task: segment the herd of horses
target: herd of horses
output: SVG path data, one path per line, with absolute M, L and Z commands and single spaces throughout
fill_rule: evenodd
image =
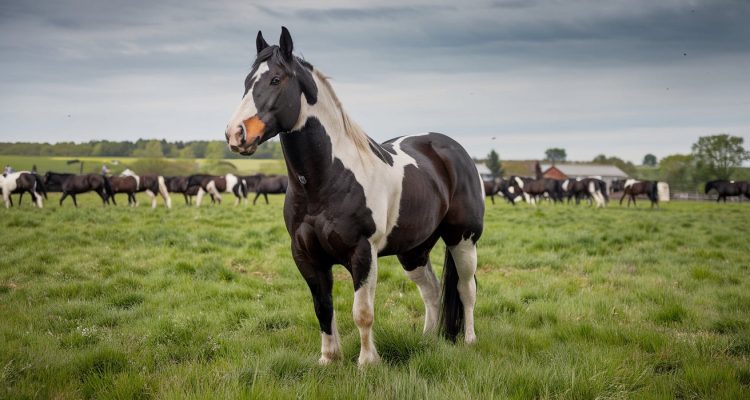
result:
M 645 195 L 651 203 L 652 208 L 659 204 L 657 181 L 641 181 L 632 179 L 624 180 L 614 180 L 608 191 L 606 182 L 597 178 L 587 178 L 559 180 L 548 178 L 535 178 L 512 176 L 507 179 L 498 178 L 490 181 L 484 180 L 485 195 L 489 197 L 494 205 L 494 195 L 502 196 L 510 203 L 514 205 L 520 199 L 535 206 L 541 199 L 546 199 L 555 203 L 569 203 L 574 198 L 577 205 L 582 200 L 586 200 L 600 208 L 605 206 L 609 201 L 610 194 L 621 193 L 620 205 L 627 196 L 629 207 L 631 202 L 635 205 L 637 196 Z
M 206 194 L 210 195 L 211 203 L 221 203 L 223 194 L 235 195 L 235 204 L 248 203 L 248 193 L 255 192 L 254 206 L 262 195 L 268 205 L 268 194 L 282 194 L 287 192 L 288 180 L 287 175 L 271 175 L 257 174 L 244 176 L 231 174 L 221 175 L 196 174 L 188 176 L 164 176 L 153 174 L 137 175 L 128 169 L 119 176 L 108 176 L 92 173 L 79 175 L 68 173 L 48 172 L 41 176 L 27 171 L 16 172 L 8 175 L 0 175 L 0 189 L 7 208 L 14 204 L 10 194 L 19 194 L 19 206 L 25 192 L 29 193 L 35 205 L 41 208 L 48 192 L 62 192 L 59 205 L 69 196 L 77 208 L 77 195 L 88 192 L 94 192 L 100 197 L 104 205 L 117 205 L 116 195 L 121 193 L 127 195 L 128 205 L 137 206 L 136 193 L 144 192 L 149 196 L 153 209 L 157 204 L 157 197 L 161 196 L 167 208 L 172 208 L 170 193 L 182 194 L 186 205 L 200 207 Z M 495 196 L 501 197 L 514 206 L 519 200 L 536 206 L 542 199 L 558 203 L 570 203 L 573 199 L 577 205 L 583 200 L 602 208 L 610 201 L 610 195 L 622 193 L 619 205 L 627 198 L 627 206 L 636 205 L 636 197 L 643 196 L 650 201 L 651 207 L 658 206 L 658 181 L 614 180 L 608 189 L 606 182 L 596 178 L 567 179 L 563 180 L 511 176 L 506 179 L 483 180 L 485 194 L 495 205 Z M 728 197 L 745 197 L 750 199 L 750 181 L 713 180 L 705 184 L 705 195 L 715 190 L 718 202 L 726 202 Z
M 0 187 L 6 207 L 14 205 L 10 194 L 19 194 L 18 204 L 20 205 L 24 194 L 29 193 L 35 205 L 41 209 L 49 191 L 62 193 L 59 202 L 61 206 L 68 196 L 78 208 L 77 195 L 94 191 L 100 198 L 103 205 L 117 205 L 116 194 L 127 195 L 128 205 L 137 206 L 136 193 L 145 193 L 150 197 L 152 209 L 157 206 L 157 197 L 161 195 L 167 208 L 171 208 L 172 204 L 170 193 L 182 194 L 186 205 L 193 205 L 193 197 L 196 197 L 195 206 L 199 207 L 206 193 L 210 196 L 212 203 L 221 203 L 223 194 L 231 194 L 235 196 L 235 204 L 248 203 L 248 193 L 255 192 L 254 206 L 261 195 L 268 205 L 268 194 L 286 193 L 288 182 L 287 176 L 258 174 L 242 176 L 232 174 L 220 175 L 197 174 L 188 176 L 163 176 L 155 174 L 138 175 L 127 169 L 120 176 L 109 176 L 93 173 L 79 175 L 68 173 L 47 172 L 43 175 L 25 171 L 0 176 Z

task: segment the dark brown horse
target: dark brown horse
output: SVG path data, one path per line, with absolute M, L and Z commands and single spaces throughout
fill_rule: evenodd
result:
M 128 198 L 128 206 L 137 206 L 137 201 L 135 197 L 135 194 L 138 188 L 138 183 L 134 177 L 130 176 L 113 176 L 108 178 L 112 189 L 112 194 L 111 199 L 114 205 L 117 205 L 116 200 L 116 194 L 121 193 L 126 193 Z
M 78 207 L 77 202 L 76 195 L 82 193 L 93 191 L 99 195 L 104 205 L 109 204 L 109 197 L 113 194 L 108 178 L 102 175 L 93 173 L 82 175 L 59 174 L 52 172 L 46 172 L 44 179 L 45 185 L 49 182 L 62 181 L 61 188 L 63 194 L 59 202 L 61 206 L 65 198 L 71 196 L 76 207 Z
M 286 193 L 288 185 L 288 177 L 285 175 L 280 175 L 278 176 L 262 176 L 257 182 L 252 190 L 255 191 L 256 195 L 253 201 L 253 205 L 255 205 L 258 198 L 263 194 L 266 204 L 269 204 L 268 198 L 268 194 L 282 194 Z
M 179 193 L 183 194 L 186 205 L 190 205 L 192 202 L 192 197 L 197 195 L 198 191 L 201 190 L 199 185 L 189 187 L 188 185 L 189 177 L 183 176 L 174 176 L 172 177 L 164 177 L 165 184 L 169 192 L 174 193 Z
M 457 142 L 443 134 L 433 133 L 401 137 L 379 144 L 367 136 L 346 113 L 327 78 L 310 64 L 292 54 L 292 37 L 284 27 L 279 46 L 269 46 L 259 32 L 256 41 L 257 57 L 245 81 L 243 99 L 226 127 L 225 136 L 232 151 L 251 156 L 261 143 L 279 134 L 289 175 L 283 215 L 291 238 L 293 258 L 310 289 L 321 332 L 321 363 L 326 364 L 341 357 L 341 345 L 335 321 L 332 295 L 334 263 L 343 265 L 351 272 L 354 289 L 353 315 L 360 337 L 359 365 L 379 361 L 373 334 L 375 294 L 379 256 L 396 255 L 409 276 L 419 289 L 426 308 L 424 332 L 434 331 L 441 321 L 443 334 L 454 341 L 463 328 L 465 343 L 476 341 L 473 312 L 476 299 L 477 242 L 483 231 L 484 200 L 482 183 L 473 160 Z M 442 289 L 429 261 L 429 252 L 440 238 L 446 246 Z M 442 299 L 442 317 L 438 310 Z
M 631 200 L 636 207 L 636 196 L 645 195 L 651 201 L 651 208 L 658 205 L 659 198 L 658 197 L 658 189 L 656 181 L 640 181 L 633 179 L 628 179 L 623 186 L 623 194 L 619 202 L 621 206 L 625 197 L 628 197 L 628 201 L 627 205 L 629 208 Z

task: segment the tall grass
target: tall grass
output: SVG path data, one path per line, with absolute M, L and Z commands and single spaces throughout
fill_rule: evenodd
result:
M 476 313 L 478 342 L 475 346 L 454 345 L 433 337 L 421 337 L 423 307 L 417 290 L 393 258 L 382 258 L 376 300 L 375 339 L 384 362 L 360 371 L 355 364 L 360 340 L 351 318 L 352 281 L 343 267 L 335 267 L 334 305 L 343 342 L 344 360 L 325 367 L 317 366 L 320 336 L 309 293 L 292 260 L 281 211 L 282 197 L 273 197 L 271 206 L 187 208 L 176 202 L 173 210 L 100 206 L 98 197 L 83 197 L 80 208 L 58 207 L 53 196 L 42 211 L 26 207 L 0 210 L 0 398 L 453 398 L 748 398 L 750 394 L 750 273 L 750 204 L 663 204 L 659 210 L 541 205 L 538 209 L 488 204 L 485 233 L 479 243 L 478 298 Z M 441 266 L 443 248 L 433 251 L 432 264 Z

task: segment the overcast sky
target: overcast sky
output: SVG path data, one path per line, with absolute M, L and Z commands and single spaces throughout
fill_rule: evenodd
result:
M 329 76 L 346 109 L 375 140 L 382 141 L 395 136 L 428 131 L 444 132 L 458 139 L 473 156 L 483 157 L 493 148 L 505 159 L 540 159 L 548 147 L 563 147 L 571 160 L 589 160 L 601 153 L 618 156 L 639 163 L 649 151 L 660 157 L 687 152 L 699 136 L 724 132 L 743 137 L 750 144 L 750 0 L 606 0 L 509 0 L 464 2 L 431 0 L 210 2 L 194 0 L 156 1 L 1 0 L 0 5 L 0 141 L 87 141 L 92 139 L 131 140 L 151 138 L 174 140 L 223 140 L 223 129 L 242 95 L 244 79 L 255 56 L 255 34 L 261 29 L 269 43 L 276 44 L 283 24 L 291 30 L 296 52 Z

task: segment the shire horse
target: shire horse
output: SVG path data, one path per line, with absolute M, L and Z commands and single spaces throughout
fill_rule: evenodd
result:
M 113 193 L 112 188 L 107 177 L 103 175 L 92 173 L 83 175 L 63 174 L 52 172 L 46 172 L 44 179 L 44 184 L 59 182 L 61 190 L 63 194 L 59 201 L 61 207 L 66 197 L 70 196 L 73 200 L 75 207 L 78 207 L 76 196 L 78 194 L 93 191 L 99 195 L 104 205 L 109 204 L 109 200 Z
M 750 182 L 746 181 L 713 180 L 706 183 L 705 188 L 705 194 L 708 194 L 711 190 L 715 190 L 718 195 L 716 202 L 718 202 L 723 199 L 726 204 L 726 197 L 742 196 L 743 195 L 750 199 Z
M 640 181 L 633 179 L 628 179 L 623 186 L 623 194 L 619 203 L 621 206 L 625 197 L 628 197 L 627 207 L 629 207 L 632 200 L 634 206 L 636 206 L 636 196 L 641 195 L 645 195 L 651 201 L 651 208 L 658 205 L 659 198 L 658 197 L 658 187 L 656 181 Z
M 251 156 L 262 143 L 279 134 L 289 175 L 289 184 L 284 206 L 284 220 L 290 237 L 294 261 L 310 289 L 321 332 L 321 365 L 342 357 L 341 344 L 335 320 L 332 293 L 333 282 L 332 265 L 341 264 L 352 274 L 354 289 L 353 318 L 360 335 L 359 366 L 379 361 L 373 337 L 374 302 L 379 256 L 396 255 L 409 277 L 418 287 L 425 305 L 424 332 L 432 332 L 440 324 L 444 335 L 454 341 L 463 327 L 465 343 L 475 343 L 474 316 L 476 289 L 477 242 L 483 230 L 484 196 L 481 179 L 471 158 L 457 142 L 442 134 L 432 133 L 395 138 L 380 144 L 369 138 L 347 114 L 325 75 L 305 61 L 293 55 L 293 42 L 288 30 L 282 27 L 280 45 L 269 46 L 259 32 L 256 39 L 257 57 L 245 80 L 242 100 L 227 125 L 225 136 L 231 151 Z M 442 290 L 430 264 L 429 253 L 439 238 L 446 244 Z M 442 313 L 437 311 L 442 297 Z
M 8 208 L 13 205 L 11 195 L 12 194 L 20 193 L 19 200 L 19 207 L 24 192 L 29 192 L 36 207 L 43 208 L 43 199 L 48 197 L 41 178 L 36 174 L 26 171 L 20 171 L 9 174 L 0 176 L 0 188 L 6 208 Z

